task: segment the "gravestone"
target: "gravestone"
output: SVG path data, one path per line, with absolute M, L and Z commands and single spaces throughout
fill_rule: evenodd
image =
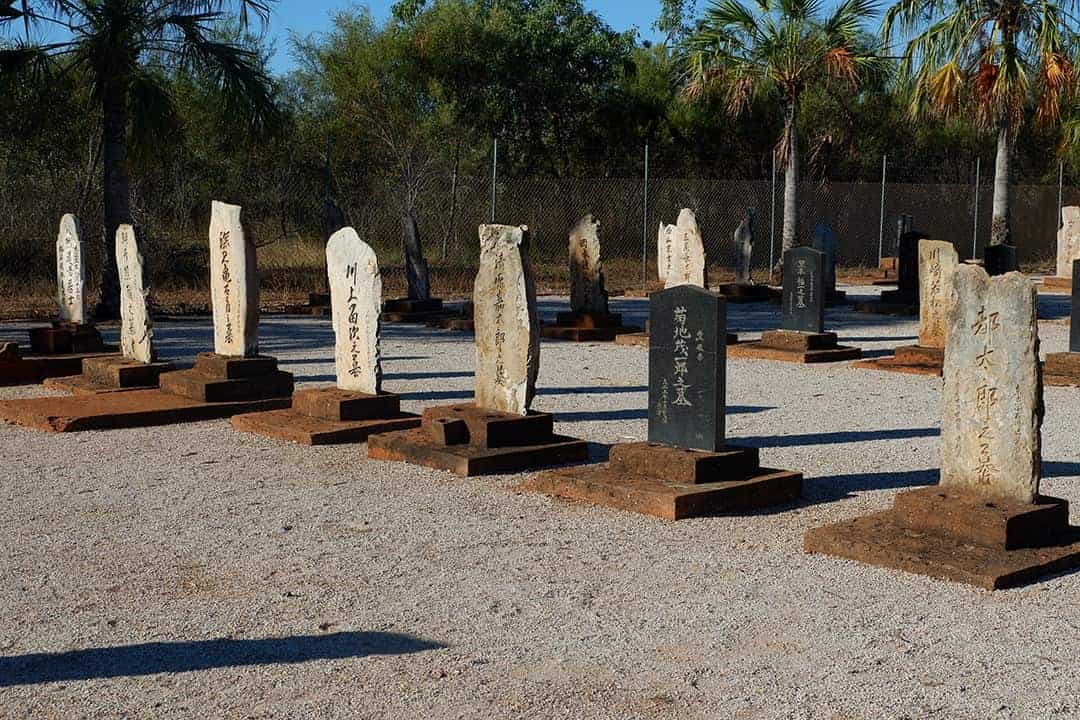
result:
M 908 214 L 902 213 L 898 216 L 894 250 L 899 255 L 900 242 L 903 237 L 914 229 L 913 220 L 913 216 Z
M 1043 369 L 1043 384 L 1049 386 L 1080 387 L 1080 260 L 1074 260 L 1071 276 L 1071 314 L 1068 351 L 1063 352 L 1047 353 Z
M 1073 261 L 1080 258 L 1080 206 L 1064 206 L 1061 210 L 1061 226 L 1058 231 L 1057 238 L 1057 249 L 1056 264 L 1057 276 L 1061 278 L 1072 278 Z
M 669 288 L 680 285 L 693 285 L 704 288 L 706 284 L 706 263 L 702 237 L 694 213 L 688 209 L 682 209 L 673 233 L 669 257 L 669 267 L 665 286 Z
M 1080 353 L 1080 260 L 1074 260 L 1072 271 L 1071 315 L 1069 345 L 1069 352 L 1076 353 Z
M 1016 251 L 1016 246 L 1007 244 L 1001 243 L 989 245 L 984 249 L 984 267 L 990 276 L 995 276 L 1019 270 Z
M 830 224 L 821 220 L 815 224 L 812 233 L 812 248 L 824 254 L 823 274 L 824 290 L 826 297 L 836 292 L 836 262 L 837 246 L 835 234 Z
M 825 307 L 823 267 L 825 255 L 821 252 L 810 247 L 796 247 L 784 252 L 783 270 L 782 330 L 810 333 L 824 333 L 824 315 Z
M 56 243 L 56 252 L 59 317 L 61 321 L 81 324 L 86 322 L 85 295 L 86 278 L 85 273 L 86 257 L 79 221 L 74 214 L 65 214 L 62 218 Z
M 259 289 L 255 245 L 247 236 L 241 221 L 241 207 L 213 200 L 210 227 L 210 266 L 214 332 L 214 353 L 228 357 L 253 357 L 258 354 L 257 337 L 259 314 Z
M 326 247 L 327 266 L 332 308 L 332 319 L 335 336 L 335 362 L 337 387 L 343 390 L 354 391 L 375 395 L 380 394 L 382 377 L 379 352 L 379 319 L 381 303 L 381 279 L 375 251 L 361 240 L 353 228 L 346 227 L 334 233 Z
M 539 326 L 534 279 L 528 257 L 528 228 L 502 225 L 481 225 L 479 229 L 480 243 L 480 260 L 474 288 L 474 317 L 476 350 L 475 403 L 481 408 L 526 416 L 533 398 L 539 366 Z
M 608 298 L 604 286 L 604 278 L 600 256 L 601 249 L 598 234 L 598 223 L 591 214 L 585 216 L 575 225 L 570 234 L 569 243 L 571 310 L 576 313 L 589 313 L 604 315 L 608 314 Z
M 748 208 L 744 218 L 734 232 L 736 283 L 748 284 L 753 283 L 752 274 L 752 255 L 754 235 L 754 212 L 752 208 Z
M 974 492 L 989 498 L 1003 498 L 1023 503 L 1032 503 L 1038 495 L 1040 473 L 1042 402 L 1036 317 L 1036 295 L 1032 283 L 1017 272 L 991 278 L 978 266 L 962 265 L 956 270 L 954 303 L 949 312 L 948 343 L 945 354 L 942 428 L 941 433 L 941 486 Z
M 724 299 L 693 285 L 682 285 L 650 295 L 649 393 L 649 441 L 685 448 L 714 452 L 723 448 L 725 431 L 724 417 L 726 344 L 726 307 Z
M 657 250 L 657 258 L 658 278 L 660 282 L 666 282 L 670 266 L 670 260 L 671 246 L 676 227 L 671 225 L 660 222 L 658 231 Z
M 405 260 L 405 266 L 409 300 L 425 302 L 430 300 L 430 279 L 428 265 L 423 255 L 416 218 L 410 213 L 406 213 L 403 218 L 403 241 Z
M 949 311 L 952 301 L 953 282 L 959 263 L 958 253 L 951 242 L 924 239 L 919 242 L 920 318 L 919 335 L 919 346 L 927 348 L 945 348 L 947 336 Z
M 118 227 L 115 240 L 115 248 L 120 286 L 121 337 L 120 348 L 123 356 L 145 364 L 153 363 L 156 359 L 152 341 L 153 333 L 152 324 L 147 307 L 146 290 L 144 286 L 144 262 L 134 228 L 129 224 L 123 224 Z

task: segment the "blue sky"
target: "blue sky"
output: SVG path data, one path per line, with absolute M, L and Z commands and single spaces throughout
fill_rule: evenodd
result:
M 373 0 L 368 3 L 358 3 L 351 0 L 277 0 L 268 30 L 269 35 L 276 40 L 277 53 L 274 59 L 273 70 L 284 73 L 294 65 L 289 52 L 288 39 L 290 31 L 303 35 L 327 30 L 331 12 L 357 5 L 368 5 L 377 20 L 383 20 L 388 16 L 393 0 Z M 636 26 L 642 37 L 655 40 L 659 38 L 650 28 L 659 12 L 659 2 L 655 0 L 585 0 L 586 7 L 600 15 L 610 26 L 619 31 Z

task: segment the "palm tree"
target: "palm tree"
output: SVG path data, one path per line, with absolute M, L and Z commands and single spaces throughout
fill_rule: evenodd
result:
M 169 92 L 167 71 L 189 71 L 213 82 L 223 94 L 228 112 L 243 113 L 250 122 L 259 126 L 276 115 L 272 82 L 264 70 L 258 53 L 237 40 L 222 37 L 218 30 L 222 22 L 233 20 L 246 29 L 251 13 L 266 23 L 273 0 L 6 0 L 0 0 L 0 32 L 12 27 L 22 37 L 0 47 L 0 77 L 30 76 L 41 83 L 72 72 L 85 81 L 102 113 L 102 140 L 105 248 L 121 223 L 131 223 L 130 186 L 127 162 L 129 126 L 160 127 L 162 120 L 173 116 L 174 107 Z M 98 316 L 116 317 L 120 297 L 114 257 L 106 251 Z M 33 30 L 44 30 L 46 36 L 63 36 L 53 43 L 33 39 Z
M 739 116 L 754 99 L 777 100 L 782 113 L 783 130 L 777 149 L 785 175 L 782 242 L 784 251 L 799 243 L 798 214 L 799 159 L 797 125 L 800 100 L 805 90 L 815 85 L 837 81 L 857 86 L 871 75 L 885 70 L 862 27 L 877 14 L 873 0 L 844 0 L 829 16 L 824 14 L 822 0 L 756 0 L 751 7 L 736 0 L 713 0 L 694 34 L 688 39 L 684 63 L 686 78 L 684 93 L 691 98 L 699 97 L 710 85 L 718 82 L 726 94 L 726 110 L 732 116 Z
M 1070 11 L 1078 4 L 1073 0 L 1060 3 L 1042 0 L 900 0 L 884 14 L 882 34 L 887 41 L 895 35 L 909 38 L 899 68 L 899 77 L 910 90 L 910 110 L 913 116 L 929 111 L 948 117 L 964 106 L 973 107 L 977 121 L 996 134 L 997 141 L 991 233 L 991 244 L 1007 243 L 1010 239 L 1009 207 L 1010 163 L 1014 141 L 1029 99 L 1036 101 L 1035 118 L 1039 124 L 1053 124 L 1061 118 L 1060 101 L 1072 94 L 1077 74 L 1068 54 L 1076 45 L 1077 35 L 1069 28 L 1076 20 Z

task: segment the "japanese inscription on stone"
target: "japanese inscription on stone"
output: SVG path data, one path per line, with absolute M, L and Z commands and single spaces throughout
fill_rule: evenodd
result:
M 819 333 L 824 332 L 824 297 L 823 272 L 824 254 L 809 247 L 797 247 L 784 252 L 783 269 L 782 310 L 782 329 L 792 331 Z
M 57 281 L 57 296 L 60 320 L 75 323 L 82 323 L 86 322 L 85 299 L 85 250 L 82 240 L 80 223 L 73 214 L 65 214 L 61 220 L 56 245 Z
M 688 209 L 683 209 L 680 213 L 674 230 L 671 234 L 672 240 L 670 248 L 668 273 L 665 286 L 669 288 L 681 285 L 692 285 L 704 288 L 706 284 L 706 263 L 702 237 L 694 213 Z
M 115 249 L 120 287 L 121 339 L 120 346 L 123 356 L 144 363 L 154 362 L 156 358 L 152 342 L 153 330 L 147 306 L 146 291 L 144 284 L 143 257 L 141 253 L 134 228 L 128 224 L 121 224 L 118 229 L 115 240 Z
M 247 357 L 257 355 L 257 328 L 259 316 L 258 297 L 258 284 L 255 246 L 246 235 L 240 219 L 241 207 L 216 201 L 212 205 L 210 229 L 210 266 L 214 329 L 215 353 L 226 356 Z
M 569 239 L 569 252 L 571 291 L 571 310 L 578 313 L 608 314 L 608 300 L 604 285 L 604 278 L 600 256 L 601 249 L 598 233 L 598 223 L 591 214 L 582 218 L 572 229 Z
M 920 322 L 919 331 L 919 345 L 923 347 L 944 349 L 947 337 L 949 308 L 953 297 L 953 281 L 959 261 L 955 247 L 949 242 L 923 239 L 919 241 Z
M 335 336 L 335 364 L 337 388 L 374 395 L 380 393 L 382 377 L 379 350 L 379 318 L 381 303 L 381 279 L 375 251 L 363 241 L 352 227 L 345 227 L 332 234 L 326 248 L 327 269 L 331 299 L 333 324 Z
M 980 266 L 960 265 L 955 274 L 953 302 L 949 311 L 948 341 L 945 352 L 942 429 L 941 434 L 941 486 L 951 486 L 992 496 L 1030 503 L 1037 497 L 1040 477 L 1042 401 L 1036 318 L 1036 296 L 1032 282 L 1016 272 L 990 278 Z

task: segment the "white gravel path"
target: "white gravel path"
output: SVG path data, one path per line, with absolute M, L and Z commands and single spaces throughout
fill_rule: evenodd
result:
M 519 475 L 464 480 L 409 465 L 368 461 L 363 446 L 306 448 L 233 432 L 226 421 L 62 436 L 0 426 L 0 614 L 0 716 L 15 718 L 137 717 L 188 718 L 1080 718 L 1080 574 L 1057 577 L 1024 589 L 993 593 L 801 552 L 806 529 L 886 507 L 897 490 L 936 481 L 940 380 L 833 366 L 811 367 L 739 359 L 728 367 L 728 437 L 759 446 L 765 464 L 806 472 L 805 502 L 758 515 L 674 523 L 513 492 Z M 646 352 L 640 348 L 544 342 L 537 409 L 556 412 L 560 431 L 602 444 L 645 438 Z M 472 336 L 393 325 L 384 330 L 386 386 L 404 395 L 406 409 L 469 398 L 473 363 Z M 1073 500 L 1073 523 L 1080 523 L 1080 390 L 1046 389 L 1044 492 Z M 325 320 L 266 317 L 262 345 L 303 383 L 332 381 L 331 330 Z M 878 354 L 917 335 L 915 321 L 829 310 L 829 322 L 844 341 Z M 208 320 L 161 322 L 156 330 L 164 355 L 183 359 L 211 345 Z M 728 325 L 749 337 L 778 323 L 775 305 L 734 305 Z M 1040 327 L 1045 352 L 1065 349 L 1067 326 L 1049 320 Z M 1066 315 L 1068 298 L 1045 296 L 1045 315 Z M 645 301 L 617 302 L 631 319 L 643 319 Z M 3 399 L 45 394 L 32 387 L 0 389 Z M 8 325 L 0 339 L 18 339 L 22 326 Z M 558 299 L 542 299 L 543 313 L 554 313 Z

